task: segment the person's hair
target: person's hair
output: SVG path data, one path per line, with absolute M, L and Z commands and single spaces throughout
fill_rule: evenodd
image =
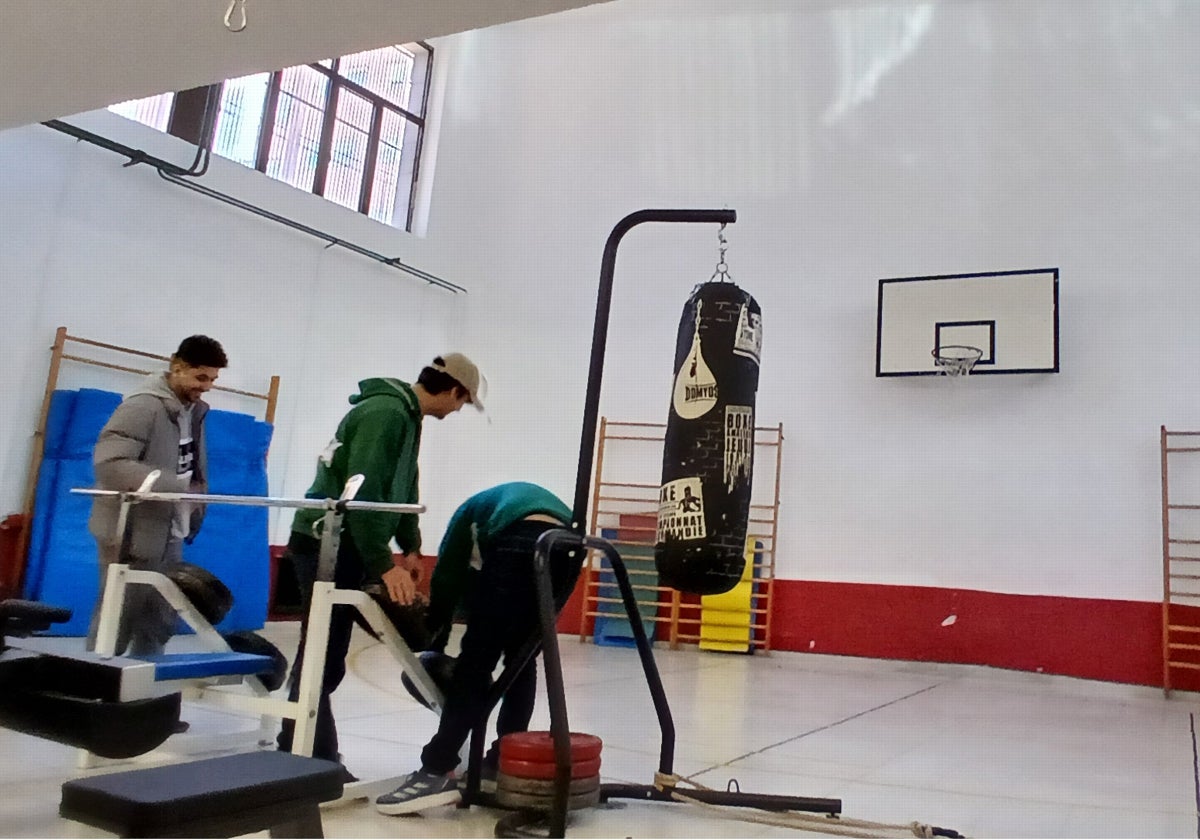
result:
M 227 357 L 220 343 L 214 339 L 204 335 L 193 335 L 184 339 L 173 357 L 192 367 L 202 367 L 225 368 L 228 364 Z
M 421 370 L 416 383 L 420 385 L 431 395 L 436 395 L 455 388 L 459 389 L 465 394 L 470 394 L 464 385 L 447 373 L 430 366 L 426 366 Z M 434 364 L 440 365 L 445 364 L 441 356 L 434 358 Z

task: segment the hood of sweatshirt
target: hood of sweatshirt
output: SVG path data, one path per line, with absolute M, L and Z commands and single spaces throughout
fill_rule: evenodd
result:
M 167 381 L 167 375 L 164 371 L 148 375 L 139 384 L 128 396 L 151 395 L 161 400 L 171 416 L 176 418 L 185 405 L 170 387 Z M 202 400 L 194 404 L 193 416 L 198 416 L 207 410 L 207 404 Z
M 420 411 L 419 404 L 411 386 L 404 382 L 393 378 L 380 377 L 365 379 L 359 382 L 360 393 L 351 395 L 347 400 L 352 404 L 357 404 L 370 397 L 381 396 L 399 399 L 412 414 L 419 415 Z

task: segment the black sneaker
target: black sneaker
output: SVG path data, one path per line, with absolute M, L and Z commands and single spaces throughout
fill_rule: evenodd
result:
M 456 781 L 451 774 L 441 775 L 426 772 L 421 770 L 407 776 L 402 784 L 392 792 L 378 797 L 375 801 L 378 812 L 388 815 L 399 815 L 413 813 L 432 807 L 458 803 L 462 798 Z

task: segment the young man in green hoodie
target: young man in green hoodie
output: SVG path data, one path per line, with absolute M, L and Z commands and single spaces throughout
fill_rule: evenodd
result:
M 229 361 L 219 341 L 197 334 L 183 340 L 170 360 L 168 371 L 148 375 L 137 389 L 125 397 L 100 432 L 92 457 L 98 489 L 135 491 L 153 470 L 161 472 L 152 491 L 204 493 L 208 490 L 204 422 L 209 406 L 203 399 Z M 99 546 L 100 594 L 93 612 L 87 645 L 94 649 L 107 567 L 120 559 L 139 570 L 160 571 L 182 559 L 182 546 L 196 538 L 205 511 L 200 505 L 141 504 L 131 507 L 124 535 L 115 533 L 120 507 L 114 498 L 96 497 L 88 525 Z M 122 613 L 116 652 L 135 656 L 161 653 L 174 631 L 177 613 L 151 586 L 128 587 Z
M 549 490 L 532 483 L 510 482 L 479 492 L 462 504 L 448 523 L 431 581 L 427 622 L 438 650 L 445 646 L 455 612 L 462 609 L 467 615 L 466 629 L 446 694 L 438 731 L 422 750 L 422 769 L 407 776 L 398 789 L 375 800 L 378 811 L 396 816 L 459 801 L 460 796 L 453 772 L 459 763 L 461 750 L 474 725 L 483 715 L 494 669 L 503 655 L 506 667 L 540 626 L 534 565 L 536 541 L 547 531 L 570 526 L 572 511 Z M 535 660 L 531 660 L 504 694 L 496 720 L 497 738 L 484 760 L 484 768 L 494 773 L 498 762 L 498 740 L 508 733 L 527 731 L 535 705 L 537 676 Z M 574 586 L 580 565 L 574 550 L 561 549 L 550 553 L 550 570 L 556 609 L 561 609 Z
M 414 385 L 386 377 L 360 381 L 360 392 L 348 398 L 353 407 L 342 419 L 334 437 L 319 458 L 315 480 L 306 495 L 311 498 L 339 498 L 347 478 L 360 473 L 364 478 L 355 500 L 415 505 L 418 501 L 418 459 L 423 417 L 445 418 L 470 403 L 480 410 L 485 381 L 474 363 L 461 353 L 441 355 L 423 369 Z M 336 588 L 355 589 L 380 581 L 391 601 L 406 605 L 414 599 L 418 577 L 421 539 L 416 515 L 350 510 L 344 517 L 334 578 Z M 354 608 L 344 605 L 333 606 L 312 756 L 340 762 L 337 733 L 330 700 L 345 674 L 345 662 L 354 623 Z M 294 517 L 288 551 L 302 596 L 304 613 L 299 650 L 291 670 L 290 700 L 298 700 L 309 609 L 320 549 L 319 526 L 324 514 L 319 510 L 300 510 Z M 280 749 L 291 751 L 295 721 L 285 719 L 277 741 Z M 403 557 L 395 560 L 390 543 L 394 537 Z

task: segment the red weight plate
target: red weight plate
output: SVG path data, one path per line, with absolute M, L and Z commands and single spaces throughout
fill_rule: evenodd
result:
M 552 762 L 545 762 L 525 761 L 501 757 L 499 763 L 499 772 L 509 776 L 525 779 L 553 779 L 556 775 L 556 765 Z M 601 760 L 598 758 L 572 762 L 571 778 L 575 779 L 599 775 Z
M 537 762 L 555 762 L 554 744 L 551 734 L 545 731 L 512 733 L 503 737 L 500 743 L 500 756 L 519 760 Z M 570 733 L 571 755 L 573 761 L 578 761 L 599 758 L 602 750 L 602 740 L 596 736 L 584 733 Z

